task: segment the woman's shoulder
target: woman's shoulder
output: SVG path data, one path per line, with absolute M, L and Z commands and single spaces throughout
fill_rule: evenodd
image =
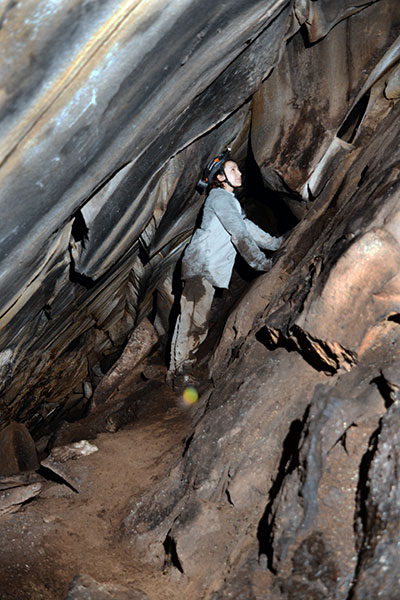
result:
M 222 188 L 213 188 L 210 192 L 207 198 L 207 201 L 211 203 L 222 201 L 226 201 L 233 200 L 235 196 L 231 193 Z

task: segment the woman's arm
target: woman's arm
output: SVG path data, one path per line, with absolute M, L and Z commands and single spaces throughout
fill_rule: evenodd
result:
M 212 203 L 212 208 L 223 226 L 231 237 L 231 240 L 237 250 L 250 266 L 257 270 L 264 271 L 269 269 L 272 263 L 271 259 L 267 259 L 248 230 L 243 217 L 235 205 L 234 198 L 231 202 L 229 197 L 220 196 L 216 196 Z
M 244 222 L 247 229 L 251 236 L 260 248 L 271 250 L 278 250 L 283 242 L 284 237 L 275 237 L 266 232 L 256 225 L 256 224 L 246 217 L 245 216 Z

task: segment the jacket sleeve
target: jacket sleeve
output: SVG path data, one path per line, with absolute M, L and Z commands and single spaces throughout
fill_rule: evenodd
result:
M 239 253 L 251 267 L 257 270 L 264 271 L 268 270 L 273 262 L 265 256 L 260 250 L 247 228 L 243 217 L 233 204 L 217 198 L 213 203 L 212 208 L 223 226 L 230 235 L 232 242 Z
M 274 237 L 269 234 L 260 228 L 253 222 L 249 219 L 245 217 L 244 220 L 247 229 L 250 234 L 256 243 L 260 248 L 271 250 L 275 250 L 279 249 L 283 241 L 283 237 Z

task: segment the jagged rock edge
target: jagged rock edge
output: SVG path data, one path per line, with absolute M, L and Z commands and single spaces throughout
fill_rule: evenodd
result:
M 350 371 L 358 362 L 358 357 L 356 353 L 342 346 L 339 342 L 324 340 L 311 335 L 310 333 L 294 324 L 288 331 L 290 335 L 285 335 L 281 329 L 266 325 L 260 329 L 257 333 L 259 337 L 267 336 L 267 342 L 271 350 L 282 346 L 292 350 L 296 350 L 309 364 L 319 371 L 324 371 L 331 376 L 342 370 Z

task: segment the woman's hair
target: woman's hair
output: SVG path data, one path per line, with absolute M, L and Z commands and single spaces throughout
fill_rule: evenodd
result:
M 219 188 L 223 188 L 224 186 L 224 181 L 219 180 L 217 176 L 220 175 L 224 175 L 225 178 L 224 165 L 222 165 L 220 169 L 215 173 L 212 184 L 211 183 L 210 189 Z

